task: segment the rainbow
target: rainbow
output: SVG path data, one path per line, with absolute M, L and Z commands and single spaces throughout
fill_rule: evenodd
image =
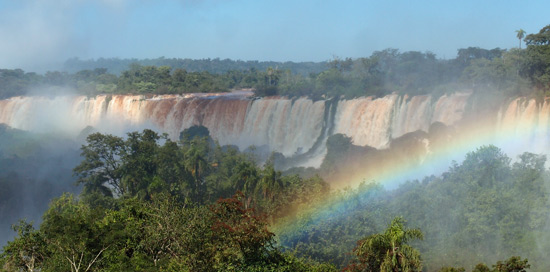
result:
M 533 100 L 515 99 L 507 107 L 500 110 L 496 116 L 474 117 L 475 121 L 465 120 L 456 126 L 451 139 L 445 140 L 443 144 L 431 151 L 429 146 L 420 161 L 414 162 L 415 156 L 411 156 L 412 163 L 390 160 L 372 165 L 368 165 L 356 173 L 350 173 L 349 178 L 337 182 L 337 187 L 345 187 L 354 188 L 359 197 L 368 197 L 382 187 L 386 189 L 394 189 L 404 182 L 422 178 L 429 175 L 439 175 L 455 162 L 463 160 L 467 153 L 473 151 L 482 146 L 491 145 L 497 146 L 505 153 L 514 157 L 522 152 L 530 152 L 540 154 L 550 154 L 547 144 L 550 139 L 550 109 L 548 101 L 541 104 Z M 357 198 L 348 198 L 336 193 L 331 193 L 329 197 L 316 203 L 295 207 L 296 212 L 290 217 L 275 221 L 271 226 L 271 230 L 278 236 L 282 236 L 291 234 L 328 220 L 344 216 L 350 205 Z

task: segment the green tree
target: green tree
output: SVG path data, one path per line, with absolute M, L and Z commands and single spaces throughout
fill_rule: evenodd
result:
M 261 177 L 258 184 L 257 189 L 261 194 L 263 198 L 269 201 L 274 201 L 276 195 L 281 192 L 284 186 L 281 177 L 281 172 L 275 170 L 272 162 L 269 162 L 264 165 L 264 168 L 261 172 Z
M 530 34 L 525 37 L 525 42 L 527 46 L 526 51 L 526 57 L 521 72 L 525 76 L 531 79 L 536 88 L 545 89 L 550 88 L 550 25 L 547 25 L 536 34 Z
M 512 256 L 507 260 L 503 262 L 504 261 L 499 261 L 494 265 L 492 266 L 494 267 L 493 271 L 496 272 L 525 272 L 527 271 L 525 270 L 530 268 L 530 264 L 528 264 L 528 260 L 526 259 L 522 260 L 521 257 L 517 256 Z
M 480 263 L 476 265 L 472 271 L 473 272 L 491 272 L 491 270 L 487 265 L 483 263 Z
M 83 159 L 79 165 L 74 168 L 74 173 L 78 178 L 76 183 L 84 184 L 84 193 L 98 192 L 107 196 L 113 196 L 110 188 L 112 188 L 117 196 L 124 195 L 127 191 L 122 182 L 123 173 L 121 167 L 121 158 L 125 151 L 125 144 L 123 139 L 119 137 L 110 135 L 106 135 L 99 133 L 95 133 L 87 136 L 87 144 L 81 147 Z
M 184 144 L 188 144 L 192 140 L 197 137 L 200 138 L 206 137 L 210 139 L 210 134 L 208 128 L 205 127 L 201 125 L 195 125 L 183 130 L 180 134 L 179 138 Z
M 212 230 L 217 234 L 214 238 L 216 250 L 216 254 L 215 259 L 220 262 L 217 269 L 228 270 L 242 270 L 243 266 L 251 265 L 257 263 L 269 263 L 276 260 L 276 251 L 274 251 L 274 234 L 267 229 L 267 224 L 262 217 L 256 216 L 253 209 L 247 209 L 242 201 L 244 197 L 243 193 L 238 193 L 231 198 L 218 200 L 215 204 L 210 206 L 212 213 Z
M 185 163 L 185 155 L 182 148 L 177 143 L 167 139 L 164 145 L 160 146 L 157 152 L 157 160 L 156 173 L 151 184 L 150 183 L 147 190 L 151 193 L 168 193 L 178 201 L 183 203 L 187 199 L 192 199 L 191 194 L 192 183 L 193 179 L 191 174 L 187 169 Z
M 349 151 L 353 146 L 351 138 L 343 134 L 338 133 L 333 135 L 329 136 L 326 143 L 327 150 L 327 154 L 322 163 L 321 168 L 325 171 L 329 172 L 337 171 L 339 167 L 339 163 L 342 159 Z
M 522 29 L 521 29 L 514 31 L 516 32 L 516 36 L 519 40 L 519 47 L 521 50 L 521 42 L 524 37 L 526 32 Z
M 121 159 L 122 163 L 123 163 L 121 169 L 123 173 L 122 184 L 127 196 L 138 196 L 141 198 L 148 198 L 149 196 L 148 188 L 154 181 L 155 177 L 157 174 L 157 166 L 159 162 L 157 158 L 159 146 L 157 141 L 161 138 L 156 132 L 145 128 L 142 133 L 136 132 L 128 133 L 128 137 L 125 143 L 125 151 Z
M 371 235 L 359 241 L 357 246 L 354 251 L 358 259 L 358 263 L 352 265 L 348 267 L 348 271 L 381 271 L 386 272 L 409 271 L 422 271 L 422 264 L 420 254 L 417 250 L 406 243 L 415 239 L 423 239 L 423 233 L 418 229 L 409 229 L 405 227 L 406 221 L 400 217 L 395 217 L 392 221 L 384 233 Z
M 184 164 L 188 172 L 190 172 L 193 178 L 194 183 L 192 189 L 195 201 L 202 204 L 204 200 L 205 202 L 206 186 L 207 186 L 206 182 L 205 177 L 210 173 L 211 167 L 209 160 L 209 155 L 210 145 L 206 137 L 200 138 L 196 137 L 190 141 L 189 145 L 184 147 L 185 156 L 185 160 Z
M 233 170 L 233 173 L 230 178 L 233 185 L 234 191 L 242 191 L 247 198 L 244 205 L 248 208 L 251 204 L 255 191 L 257 190 L 258 182 L 260 175 L 257 168 L 253 162 L 245 160 L 241 160 L 236 163 Z
M 13 226 L 13 230 L 17 232 L 17 237 L 6 245 L 0 255 L 0 270 L 13 271 L 27 271 L 31 272 L 36 271 L 40 271 L 44 261 L 48 256 L 46 239 L 44 237 L 43 233 L 33 228 L 32 224 L 21 220 L 19 223 Z
M 104 216 L 101 210 L 94 209 L 78 201 L 71 194 L 65 194 L 52 202 L 49 209 L 44 215 L 44 220 L 39 230 L 44 233 L 45 239 L 51 252 L 46 261 L 49 270 L 68 270 L 76 272 L 81 271 L 90 271 L 94 267 L 98 266 L 102 259 L 104 251 L 110 246 L 103 238 L 108 232 L 99 221 Z
M 445 267 L 441 268 L 438 272 L 465 272 L 465 269 L 461 267 L 457 268 L 453 267 Z
M 267 72 L 259 73 L 255 76 L 259 79 L 256 80 L 257 83 L 253 86 L 255 90 L 254 93 L 258 96 L 273 96 L 278 94 L 279 88 L 278 89 L 279 82 L 282 76 L 282 71 L 276 68 L 268 67 L 266 71 Z

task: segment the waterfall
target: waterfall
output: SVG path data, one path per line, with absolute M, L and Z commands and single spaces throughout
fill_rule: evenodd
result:
M 92 126 L 101 132 L 122 135 L 128 131 L 150 128 L 162 133 L 167 133 L 171 139 L 178 140 L 180 131 L 193 125 L 202 125 L 208 128 L 213 138 L 223 145 L 232 144 L 244 149 L 251 145 L 266 146 L 270 150 L 280 152 L 287 157 L 296 157 L 312 160 L 299 165 L 319 166 L 326 152 L 325 146 L 326 138 L 333 134 L 340 133 L 350 136 L 354 144 L 382 149 L 387 148 L 392 140 L 405 134 L 419 130 L 428 131 L 431 125 L 436 122 L 451 126 L 463 123 L 470 93 L 457 93 L 435 97 L 427 95 L 419 96 L 401 96 L 394 94 L 379 98 L 365 97 L 346 100 L 314 101 L 307 98 L 290 99 L 283 97 L 252 98 L 249 93 L 230 93 L 224 94 L 162 95 L 156 96 L 130 95 L 99 95 L 94 97 L 72 96 L 42 97 L 38 96 L 16 97 L 0 101 L 0 122 L 15 128 L 37 132 L 76 135 L 87 126 Z M 538 102 L 532 99 L 518 98 L 505 103 L 495 115 L 496 124 L 489 125 L 496 135 L 500 133 L 520 135 L 534 146 L 547 146 L 550 121 L 550 101 Z M 476 122 L 474 118 L 467 122 Z

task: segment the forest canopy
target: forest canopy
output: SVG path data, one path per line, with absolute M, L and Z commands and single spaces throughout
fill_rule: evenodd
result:
M 205 128 L 195 127 L 182 132 L 180 141 L 171 141 L 150 130 L 129 133 L 126 138 L 97 133 L 90 134 L 81 149 L 81 161 L 73 170 L 83 190 L 78 194 L 65 194 L 51 202 L 39 226 L 23 220 L 13 226 L 18 235 L 4 247 L 0 254 L 0 266 L 7 271 L 29 268 L 47 270 L 76 270 L 86 266 L 92 271 L 144 270 L 153 271 L 225 271 L 229 270 L 266 271 L 334 271 L 338 268 L 348 271 L 361 271 L 367 267 L 372 271 L 390 271 L 394 268 L 406 267 L 418 272 L 423 267 L 431 271 L 518 271 L 531 266 L 536 269 L 550 266 L 545 253 L 550 247 L 547 226 L 549 204 L 547 190 L 549 171 L 545 168 L 546 156 L 523 153 L 514 163 L 496 146 L 485 146 L 467 154 L 463 162 L 454 164 L 443 174 L 405 183 L 393 190 L 388 190 L 376 183 L 363 184 L 355 189 L 334 190 L 320 176 L 306 178 L 274 170 L 272 158 L 260 166 L 252 154 L 242 153 L 230 146 L 220 146 L 210 138 Z M 388 243 L 400 243 L 400 262 L 391 263 L 392 255 L 387 255 Z M 317 207 L 328 199 L 334 199 L 335 206 L 316 210 L 309 207 Z M 319 213 L 338 211 L 327 220 L 318 220 Z M 3 187 L 7 196 L 17 191 L 16 187 Z M 282 224 L 289 228 L 271 230 L 272 226 Z M 347 151 L 329 149 L 345 157 Z

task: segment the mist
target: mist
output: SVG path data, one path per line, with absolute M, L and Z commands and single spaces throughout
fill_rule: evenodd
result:
M 0 244 L 5 245 L 7 241 L 12 240 L 16 233 L 10 228 L 20 220 L 26 220 L 38 226 L 41 221 L 42 215 L 47 209 L 51 200 L 65 192 L 80 193 L 80 187 L 75 185 L 75 180 L 72 175 L 72 170 L 77 164 L 80 159 L 79 145 L 76 141 L 66 138 L 45 134 L 36 134 L 14 129 L 0 124 L 0 183 L 2 184 L 0 208 Z
M 0 79 L 0 247 L 16 237 L 10 226 L 22 219 L 33 222 L 37 230 L 50 201 L 67 192 L 79 195 L 83 186 L 75 184 L 74 168 L 82 161 L 81 148 L 92 131 L 124 138 L 128 133 L 150 129 L 174 142 L 170 148 L 196 152 L 210 172 L 201 177 L 199 167 L 182 160 L 191 152 L 181 154 L 164 176 L 176 173 L 179 197 L 200 206 L 209 202 L 188 197 L 203 189 L 214 196 L 223 196 L 253 178 L 235 175 L 237 165 L 211 159 L 228 151 L 230 162 L 241 160 L 247 169 L 270 177 L 279 190 L 240 188 L 248 194 L 246 204 L 272 212 L 266 225 L 273 230 L 282 252 L 342 268 L 353 262 L 353 248 L 363 237 L 382 232 L 392 218 L 404 216 L 411 226 L 425 230 L 426 240 L 415 242 L 430 271 L 449 265 L 472 269 L 478 262 L 494 263 L 516 254 L 530 259 L 536 272 L 550 267 L 546 254 L 550 248 L 550 173 L 548 169 L 550 118 L 548 66 L 532 66 L 533 60 L 548 59 L 535 54 L 531 37 L 547 24 L 549 3 L 502 3 L 498 1 L 448 3 L 432 1 L 379 3 L 375 2 L 251 1 L 186 0 L 176 1 L 81 0 L 77 1 L 25 0 L 0 5 Z M 207 128 L 209 134 L 204 149 L 218 148 L 214 151 L 185 149 L 180 132 L 196 126 Z M 145 202 L 166 183 L 155 169 L 147 173 L 153 182 L 145 186 L 146 195 L 124 195 Z M 118 195 L 105 194 L 97 201 L 118 201 Z M 154 138 L 146 150 L 161 150 Z M 515 36 L 525 29 L 526 38 Z M 171 142 L 162 138 L 160 145 Z

